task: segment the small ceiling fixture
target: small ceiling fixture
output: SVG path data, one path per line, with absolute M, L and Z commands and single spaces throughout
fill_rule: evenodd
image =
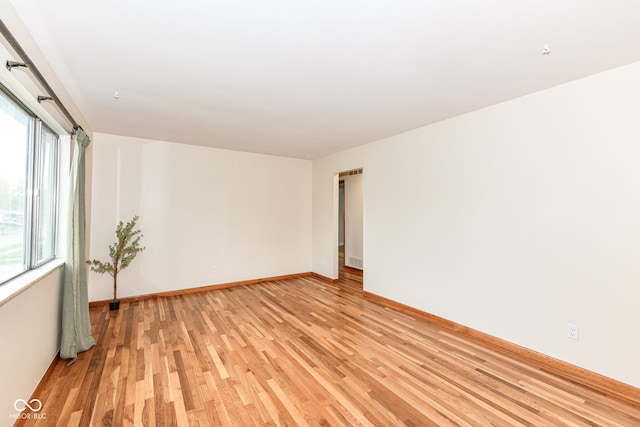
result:
M 542 53 L 544 55 L 549 55 L 550 53 L 550 49 L 548 45 L 544 45 Z
M 117 99 L 116 100 L 120 99 L 120 95 L 119 92 L 116 91 L 113 96 L 113 99 Z

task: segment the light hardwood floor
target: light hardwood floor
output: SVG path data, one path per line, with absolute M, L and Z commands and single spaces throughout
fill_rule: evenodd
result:
M 611 399 L 599 393 L 507 357 L 428 322 L 363 298 L 358 279 L 329 284 L 310 277 L 304 277 L 253 285 L 123 303 L 119 312 L 109 312 L 107 307 L 91 308 L 91 321 L 98 346 L 80 355 L 74 365 L 65 366 L 65 361 L 56 361 L 33 397 L 41 399 L 46 418 L 38 421 L 20 420 L 16 425 L 86 426 L 91 425 L 202 426 L 290 426 L 319 425 L 412 426 L 521 426 L 577 425 L 640 426 L 640 409 Z

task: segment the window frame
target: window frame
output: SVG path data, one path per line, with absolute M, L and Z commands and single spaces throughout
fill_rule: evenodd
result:
M 34 151 L 32 176 L 34 180 L 32 191 L 32 208 L 34 212 L 31 216 L 32 223 L 31 256 L 32 265 L 31 269 L 36 268 L 54 259 L 57 254 L 57 229 L 59 210 L 59 201 L 60 137 L 40 119 L 36 119 L 36 132 L 39 136 L 33 144 Z M 47 234 L 50 239 L 48 251 L 50 255 L 44 258 L 39 256 L 42 220 L 44 214 L 43 201 L 44 177 L 45 170 L 50 172 L 48 179 L 51 189 L 51 204 L 46 207 L 51 215 L 50 221 L 51 223 Z M 55 137 L 50 153 L 49 166 L 42 163 L 48 159 L 42 157 L 46 148 L 45 131 Z
M 25 171 L 24 219 L 23 244 L 23 257 L 22 268 L 9 276 L 0 279 L 0 286 L 5 285 L 16 278 L 49 262 L 56 259 L 58 248 L 58 225 L 60 210 L 60 166 L 61 140 L 60 136 L 7 88 L 0 82 L 0 91 L 2 96 L 21 110 L 30 118 L 29 123 Z M 39 239 L 43 236 L 41 220 L 46 210 L 51 215 L 49 229 L 45 231 L 49 241 L 45 250 L 47 257 L 40 257 L 40 243 Z M 45 207 L 42 196 L 42 191 L 45 184 L 44 180 L 47 180 L 51 193 Z M 45 155 L 46 145 L 50 144 L 49 161 L 46 165 L 42 162 L 47 160 Z M 53 138 L 49 141 L 45 141 L 45 134 Z

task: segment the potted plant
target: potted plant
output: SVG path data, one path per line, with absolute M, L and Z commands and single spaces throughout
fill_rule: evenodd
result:
M 133 219 L 125 224 L 121 220 L 118 224 L 115 232 L 116 236 L 116 240 L 115 244 L 109 246 L 109 250 L 110 262 L 104 262 L 97 260 L 88 260 L 91 270 L 100 274 L 107 273 L 113 277 L 113 299 L 109 304 L 110 310 L 119 310 L 119 301 L 117 298 L 117 280 L 119 272 L 129 266 L 138 253 L 146 248 L 139 246 L 140 240 L 143 236 L 140 229 L 136 229 L 136 223 L 139 218 L 136 214 Z

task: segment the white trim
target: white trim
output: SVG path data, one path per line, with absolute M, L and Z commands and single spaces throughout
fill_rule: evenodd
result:
M 14 298 L 41 280 L 45 277 L 58 269 L 63 267 L 65 263 L 63 259 L 55 259 L 35 269 L 30 270 L 19 276 L 13 279 L 12 279 L 0 286 L 0 307 L 1 307 Z

